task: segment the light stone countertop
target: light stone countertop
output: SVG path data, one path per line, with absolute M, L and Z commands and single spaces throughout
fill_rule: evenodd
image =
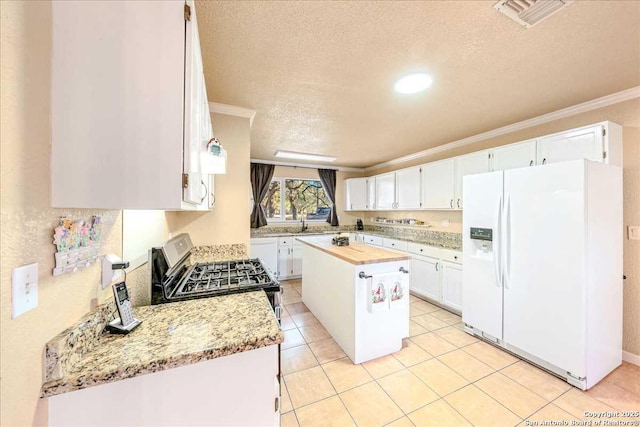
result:
M 284 337 L 265 293 L 258 291 L 135 308 L 133 313 L 143 323 L 128 335 L 101 334 L 94 345 L 59 375 L 44 384 L 41 390 L 41 397 L 46 397 L 190 364 L 267 346 L 282 343 Z
M 333 237 L 327 236 L 314 237 L 310 236 L 308 237 L 298 237 L 297 240 L 321 251 L 354 265 L 371 264 L 396 261 L 410 260 L 411 257 L 396 251 L 375 247 L 355 242 L 350 242 L 349 246 L 338 246 L 331 243 Z

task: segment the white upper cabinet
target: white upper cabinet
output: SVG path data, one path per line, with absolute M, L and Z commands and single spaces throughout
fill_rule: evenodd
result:
M 367 178 L 353 178 L 345 180 L 345 210 L 355 210 L 360 211 L 368 209 L 367 204 Z
M 619 131 L 620 126 L 610 123 L 604 123 L 581 128 L 544 137 L 538 139 L 537 146 L 537 150 L 538 164 L 546 164 L 578 159 L 583 158 L 594 161 L 621 165 L 621 143 L 620 148 L 611 146 L 607 133 L 607 127 L 609 128 L 610 134 Z
M 531 140 L 499 147 L 491 150 L 491 157 L 490 162 L 492 171 L 500 171 L 517 168 L 535 166 L 536 164 L 536 140 Z
M 464 176 L 489 172 L 489 151 L 485 150 L 461 156 L 455 158 L 455 196 L 454 209 L 462 209 L 463 205 L 463 198 L 462 193 Z
M 455 172 L 455 159 L 451 158 L 422 165 L 422 207 L 426 209 L 449 209 L 454 208 L 455 198 L 454 192 L 455 190 L 454 182 Z
M 395 196 L 396 194 L 395 209 L 418 209 L 422 206 L 421 199 L 421 180 L 422 168 L 419 166 L 400 170 L 395 173 L 396 187 Z
M 51 105 L 52 140 L 52 206 L 72 208 L 151 209 L 205 209 L 209 208 L 210 180 L 199 173 L 199 157 L 206 148 L 211 126 L 204 84 L 193 2 L 189 1 L 191 20 L 187 20 L 186 5 L 181 1 L 163 2 L 61 2 L 52 2 L 52 82 Z M 191 203 L 183 202 L 185 196 Z
M 389 210 L 395 208 L 395 174 L 394 172 L 376 176 L 376 185 L 375 210 Z
M 366 200 L 367 200 L 366 207 L 369 211 L 375 208 L 376 188 L 376 177 L 369 177 L 366 181 L 366 195 L 367 193 Z

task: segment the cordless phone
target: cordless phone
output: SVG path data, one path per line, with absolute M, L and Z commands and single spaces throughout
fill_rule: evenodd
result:
M 111 332 L 126 334 L 138 326 L 141 322 L 133 316 L 129 295 L 125 282 L 121 282 L 112 285 L 116 305 L 120 318 L 109 323 L 108 328 Z

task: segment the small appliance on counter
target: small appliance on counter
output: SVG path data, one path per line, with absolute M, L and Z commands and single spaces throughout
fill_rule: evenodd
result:
M 349 233 L 339 233 L 332 238 L 332 244 L 338 246 L 349 246 L 349 240 L 350 236 Z
M 358 218 L 356 224 L 357 231 L 362 231 L 364 230 L 363 223 L 362 219 Z

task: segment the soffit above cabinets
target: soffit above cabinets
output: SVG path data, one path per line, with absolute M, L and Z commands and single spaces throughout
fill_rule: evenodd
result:
M 575 2 L 532 28 L 524 29 L 494 9 L 494 1 L 358 2 L 197 2 L 204 66 L 210 101 L 243 106 L 257 110 L 251 133 L 251 158 L 270 160 L 277 149 L 335 155 L 339 166 L 364 167 L 421 151 L 640 85 L 640 2 Z M 432 86 L 419 94 L 399 95 L 392 88 L 398 77 L 413 71 L 427 71 L 434 79 Z

